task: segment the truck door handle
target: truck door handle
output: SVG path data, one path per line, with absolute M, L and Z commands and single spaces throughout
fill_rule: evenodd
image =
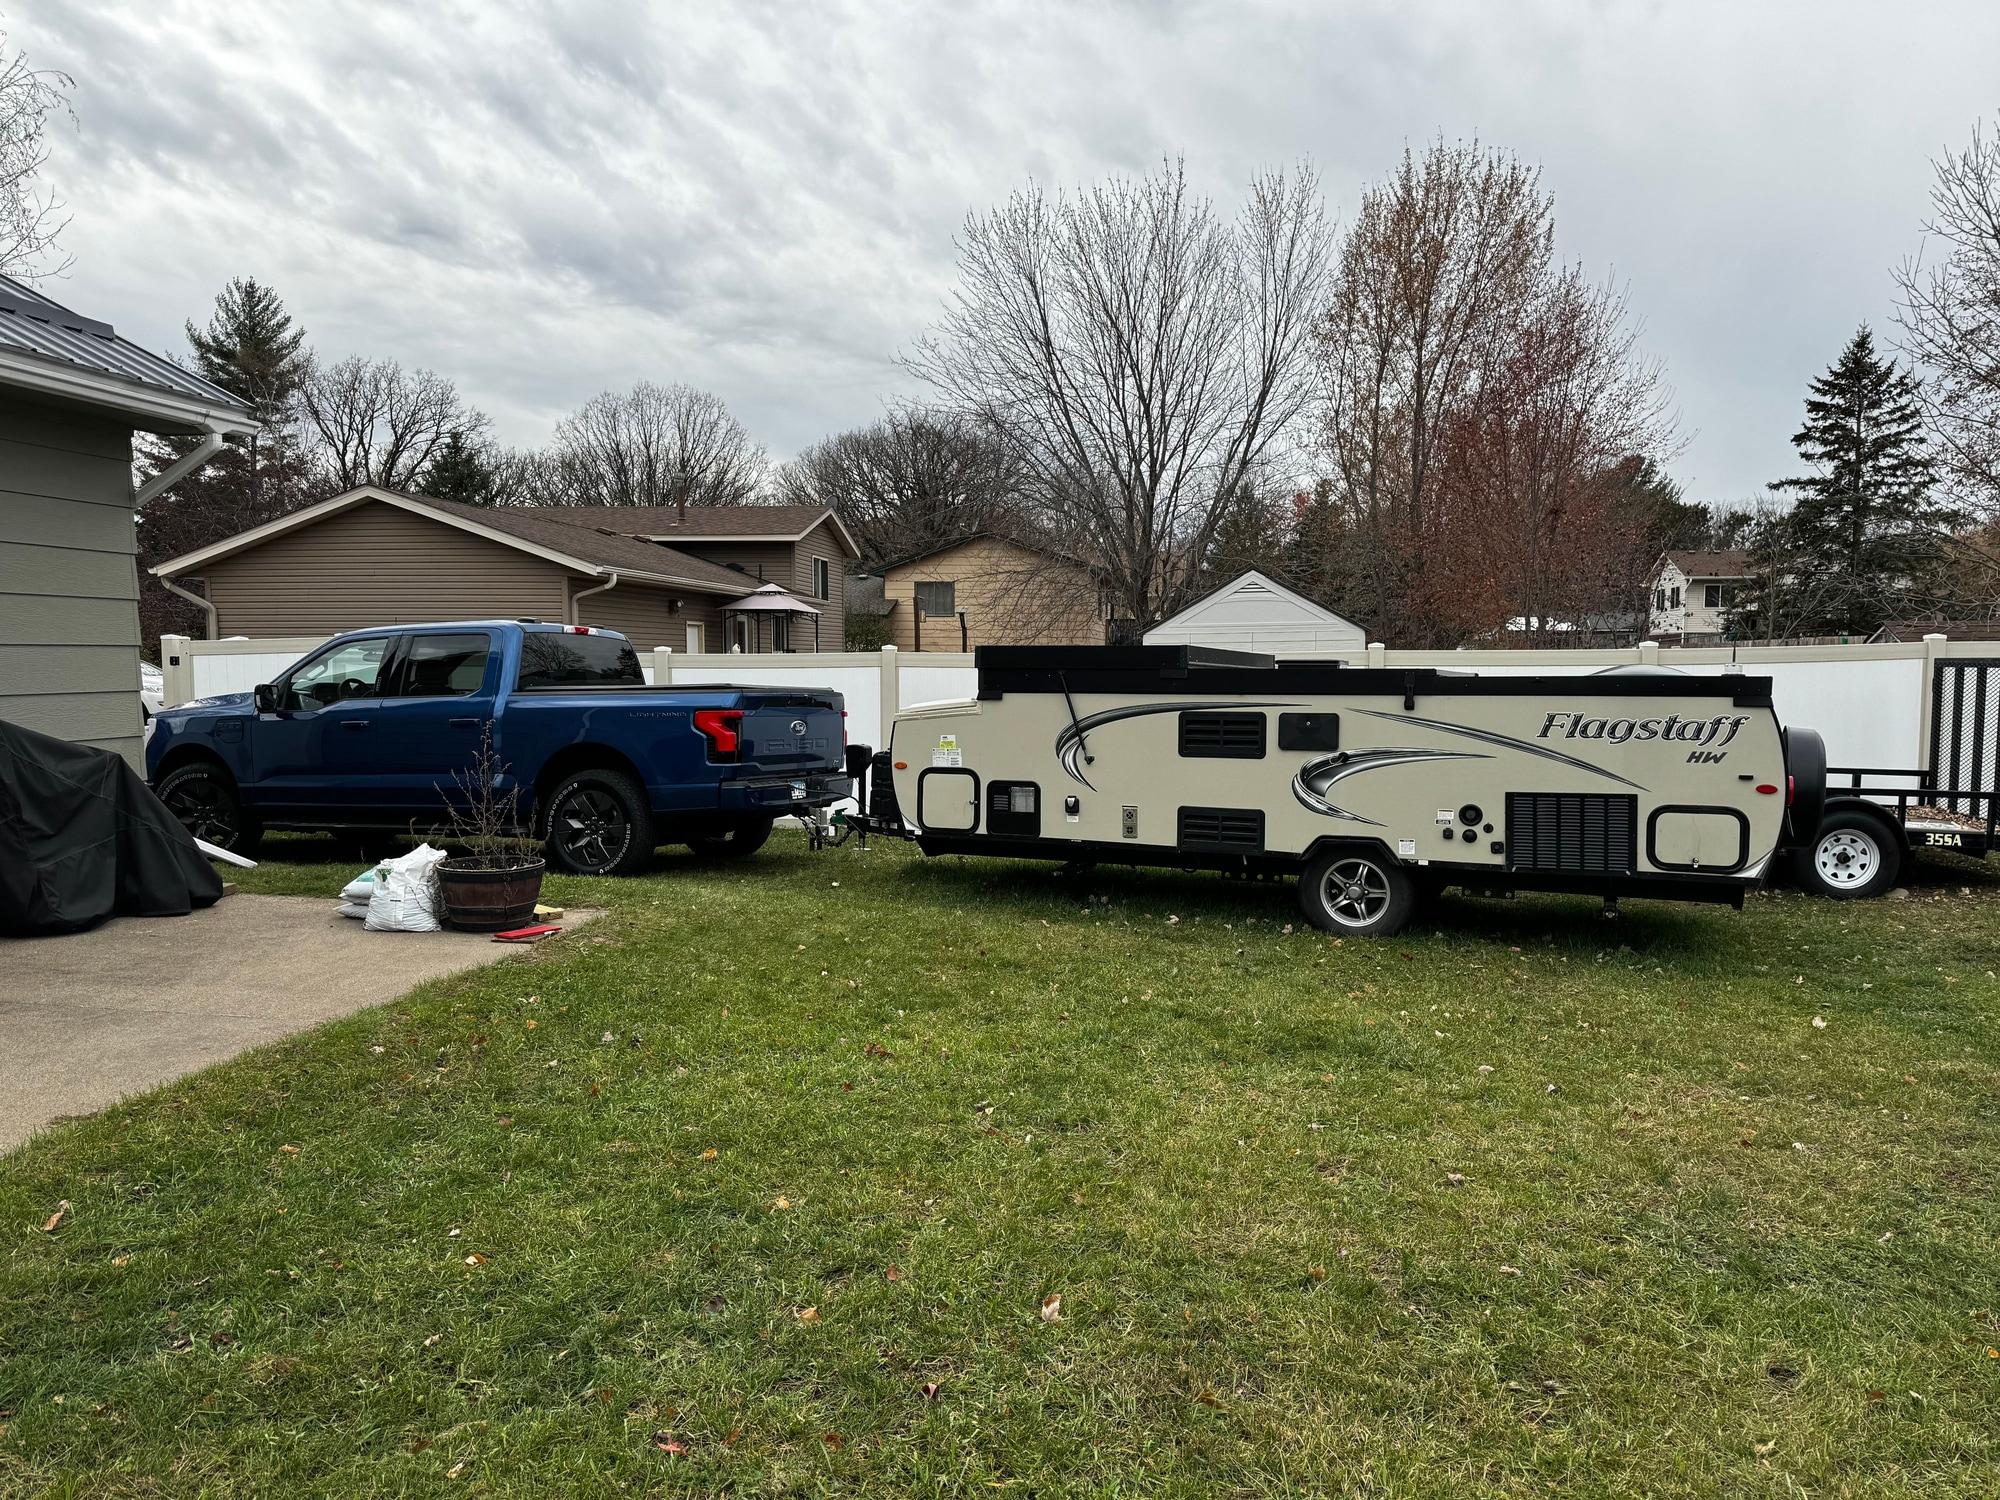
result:
M 480 721 L 475 717 L 454 717 L 447 720 L 448 727 L 455 728 L 476 728 Z
M 350 718 L 339 722 L 344 730 L 353 731 L 365 730 L 369 725 L 370 721 L 366 719 L 356 719 Z

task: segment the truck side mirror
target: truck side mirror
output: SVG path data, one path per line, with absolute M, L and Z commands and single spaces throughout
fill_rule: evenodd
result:
M 253 703 L 258 713 L 272 713 L 277 711 L 278 697 L 276 687 L 270 684 L 259 684 L 253 688 Z

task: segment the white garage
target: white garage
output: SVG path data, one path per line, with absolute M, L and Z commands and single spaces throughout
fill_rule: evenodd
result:
M 1193 645 L 1269 653 L 1274 655 L 1318 657 L 1358 655 L 1366 649 L 1366 634 L 1361 627 L 1281 585 L 1260 572 L 1251 569 L 1144 634 L 1145 645 Z

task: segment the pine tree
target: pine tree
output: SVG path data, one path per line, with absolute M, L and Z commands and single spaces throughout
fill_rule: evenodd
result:
M 233 278 L 216 299 L 215 309 L 204 329 L 189 320 L 184 327 L 200 375 L 253 406 L 266 427 L 280 422 L 304 377 L 308 361 L 303 348 L 305 332 L 292 326 L 292 320 L 277 292 L 251 278 Z
M 1933 495 L 1933 467 L 1927 449 L 1914 379 L 1877 354 L 1871 332 L 1864 324 L 1826 374 L 1811 382 L 1804 423 L 1792 442 L 1813 472 L 1771 484 L 1773 493 L 1795 496 L 1795 505 L 1779 526 L 1769 527 L 1757 549 L 1769 564 L 1775 610 L 1765 621 L 1766 633 L 1823 633 L 1873 631 L 1882 621 L 1921 611 L 1935 595 L 1947 539 L 1964 517 L 1951 505 Z
M 486 445 L 468 440 L 463 432 L 454 431 L 447 436 L 441 449 L 419 477 L 418 488 L 422 493 L 440 499 L 488 507 L 499 503 L 499 469 Z

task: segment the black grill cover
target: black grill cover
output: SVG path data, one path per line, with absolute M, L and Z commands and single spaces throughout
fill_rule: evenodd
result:
M 0 720 L 0 935 L 40 935 L 84 930 L 117 915 L 151 916 L 178 915 L 212 904 L 222 896 L 222 881 L 186 831 L 137 774 L 117 754 L 67 742 Z

